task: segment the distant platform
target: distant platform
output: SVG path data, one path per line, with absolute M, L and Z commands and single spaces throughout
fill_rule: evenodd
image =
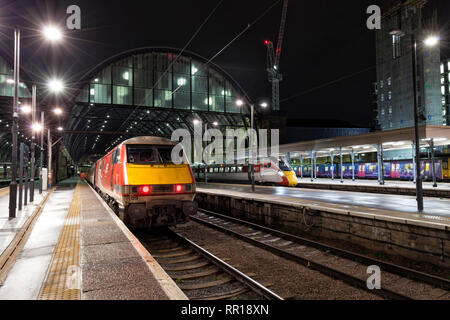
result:
M 350 179 L 345 179 L 342 183 L 339 177 L 333 180 L 331 179 L 320 178 L 313 181 L 309 178 L 305 177 L 302 179 L 299 178 L 299 188 L 320 189 L 329 190 L 352 191 L 371 193 L 376 193 L 400 195 L 407 195 L 416 196 L 416 185 L 411 181 L 386 180 L 383 186 L 376 180 L 372 180 L 358 179 L 354 181 Z M 423 182 L 424 197 L 450 198 L 450 183 L 437 182 L 437 187 L 433 187 L 433 182 Z
M 339 210 L 343 212 L 360 213 L 418 221 L 438 222 L 450 226 L 450 199 L 425 198 L 424 201 L 425 210 L 423 214 L 418 213 L 416 199 L 412 196 L 374 194 L 359 192 L 308 189 L 300 188 L 276 187 L 256 186 L 256 192 L 252 194 L 250 185 L 243 185 L 216 183 L 198 183 L 198 192 L 213 192 L 217 194 L 224 193 L 244 197 L 256 198 L 273 202 L 291 203 L 293 205 L 306 205 L 316 207 L 322 207 L 328 210 Z

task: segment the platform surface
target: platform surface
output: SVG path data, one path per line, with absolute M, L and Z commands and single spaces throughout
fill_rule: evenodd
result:
M 450 226 L 450 199 L 424 198 L 425 211 L 421 215 L 417 209 L 416 197 L 406 196 L 340 191 L 279 187 L 256 186 L 256 193 L 251 193 L 251 186 L 247 185 L 224 184 L 218 183 L 198 183 L 197 191 L 210 193 L 220 195 L 231 195 L 235 197 L 243 197 L 258 200 L 271 202 L 275 201 L 283 204 L 302 205 L 330 210 L 356 214 L 367 214 L 382 217 L 400 219 L 412 221 L 435 223 L 444 226 Z
M 376 187 L 383 188 L 396 188 L 415 189 L 416 187 L 415 183 L 412 181 L 386 180 L 384 185 L 380 185 L 378 181 L 376 180 L 356 179 L 354 182 L 350 179 L 344 179 L 343 185 L 358 186 Z M 316 179 L 312 182 L 310 178 L 306 177 L 305 176 L 302 180 L 299 176 L 298 181 L 300 185 L 305 184 L 342 185 L 340 178 L 331 179 L 321 178 Z M 423 183 L 423 188 L 427 190 L 443 190 L 450 191 L 450 183 L 442 182 L 437 182 L 437 188 L 433 187 L 433 183 L 427 181 Z
M 16 219 L 9 219 L 9 187 L 5 187 L 0 189 L 0 255 L 4 252 L 16 235 L 19 232 L 26 221 L 32 214 L 36 209 L 36 208 L 46 195 L 46 191 L 39 195 L 39 190 L 35 187 L 34 198 L 34 202 L 30 203 L 28 202 L 27 206 L 23 206 L 22 210 L 16 210 Z M 28 198 L 29 200 L 29 193 Z
M 144 300 L 152 300 L 185 299 L 186 297 L 176 285 L 114 213 L 87 184 L 76 179 L 69 179 L 58 185 L 50 195 L 37 220 L 25 245 L 15 261 L 4 283 L 0 288 L 0 299 L 34 300 L 38 299 L 51 300 L 71 300 L 82 299 L 119 300 L 123 299 Z

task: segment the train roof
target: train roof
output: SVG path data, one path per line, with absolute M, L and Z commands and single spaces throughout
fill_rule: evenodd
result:
M 142 136 L 140 137 L 136 137 L 123 141 L 122 144 L 127 144 L 125 145 L 134 144 L 145 144 L 164 145 L 176 145 L 180 143 L 178 142 L 169 140 L 169 139 L 164 138 L 160 137 L 148 136 Z

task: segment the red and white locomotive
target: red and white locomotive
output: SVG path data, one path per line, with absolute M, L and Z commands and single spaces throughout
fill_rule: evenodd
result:
M 172 162 L 172 150 L 179 143 L 158 137 L 136 137 L 123 142 L 93 164 L 87 176 L 89 182 L 116 211 L 121 219 L 131 226 L 138 228 L 148 228 L 173 225 L 187 221 L 189 216 L 197 212 L 198 206 L 195 200 L 196 184 L 194 176 L 184 154 L 182 155 L 185 159 L 184 164 L 176 164 Z

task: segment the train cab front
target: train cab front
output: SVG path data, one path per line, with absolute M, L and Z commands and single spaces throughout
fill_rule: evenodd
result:
M 282 158 L 280 158 L 278 162 L 278 166 L 283 173 L 285 177 L 283 180 L 282 185 L 288 187 L 296 187 L 298 184 L 298 180 L 297 176 L 295 172 L 286 159 Z
M 196 188 L 195 179 L 189 164 L 175 164 L 171 162 L 170 154 L 173 146 L 127 146 L 128 161 L 125 169 L 127 177 L 127 182 L 122 191 L 123 196 L 124 218 L 131 227 L 149 229 L 154 227 L 169 226 L 187 222 L 190 216 L 196 214 L 198 205 L 195 199 Z
M 290 171 L 283 171 L 286 177 L 288 182 L 287 186 L 290 187 L 296 187 L 298 184 L 298 179 L 296 173 L 292 170 Z

